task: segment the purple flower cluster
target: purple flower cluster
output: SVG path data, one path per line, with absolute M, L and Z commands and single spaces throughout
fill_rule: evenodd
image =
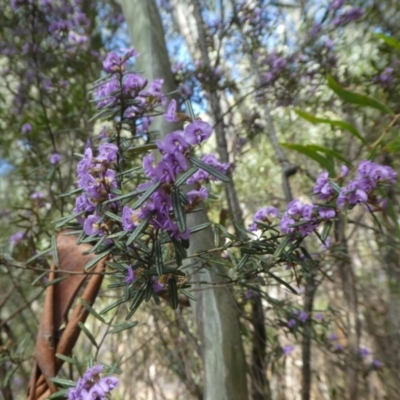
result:
M 391 167 L 377 164 L 368 160 L 362 160 L 358 166 L 356 179 L 350 181 L 347 186 L 341 188 L 337 185 L 345 179 L 349 173 L 349 169 L 344 164 L 341 168 L 341 173 L 335 180 L 329 178 L 329 174 L 325 171 L 318 176 L 314 187 L 313 192 L 317 199 L 325 202 L 326 206 L 313 204 L 303 204 L 299 199 L 295 199 L 288 204 L 287 209 L 281 216 L 280 227 L 281 231 L 286 234 L 297 234 L 303 237 L 310 235 L 319 225 L 321 222 L 335 218 L 337 211 L 347 206 L 354 206 L 361 203 L 369 204 L 378 207 L 382 207 L 383 200 L 376 195 L 376 189 L 380 186 L 387 184 L 393 184 L 396 178 L 397 174 Z M 253 222 L 248 229 L 254 231 L 263 227 L 263 224 L 271 224 L 272 220 L 278 216 L 278 210 L 273 207 L 263 207 L 254 214 Z M 331 203 L 337 198 L 336 202 L 337 208 Z M 329 246 L 328 241 L 324 247 Z
M 262 228 L 262 225 L 259 225 L 260 223 L 271 224 L 273 220 L 274 219 L 278 217 L 279 213 L 279 212 L 276 208 L 272 206 L 267 206 L 269 207 L 264 207 L 258 210 L 255 214 L 253 218 L 253 223 L 249 226 L 249 230 L 254 232 L 258 229 Z
M 115 144 L 109 143 L 104 143 L 99 146 L 99 153 L 95 158 L 90 147 L 86 148 L 83 159 L 77 165 L 78 185 L 84 191 L 81 195 L 77 197 L 75 207 L 73 211 L 78 214 L 84 213 L 85 217 L 79 217 L 79 220 L 83 225 L 84 230 L 87 235 L 97 234 L 102 235 L 105 233 L 103 227 L 100 226 L 99 221 L 101 217 L 96 211 L 96 207 L 105 201 L 110 200 L 115 196 L 111 193 L 111 189 L 117 188 L 116 174 L 115 170 L 109 167 L 117 161 L 117 156 L 118 148 Z M 108 207 L 114 212 L 118 210 L 118 204 L 113 203 L 109 203 Z
M 95 96 L 98 108 L 113 107 L 120 107 L 124 106 L 123 114 L 123 118 L 128 119 L 140 120 L 141 129 L 149 125 L 150 119 L 144 115 L 153 110 L 158 104 L 165 104 L 167 100 L 162 91 L 163 79 L 156 79 L 149 84 L 146 78 L 139 74 L 125 71 L 125 65 L 130 58 L 138 56 L 138 54 L 132 47 L 123 57 L 114 52 L 110 52 L 106 57 L 103 63 L 103 67 L 104 71 L 111 75 L 105 82 L 97 87 L 95 91 Z M 129 106 L 125 105 L 129 102 Z
M 379 84 L 380 86 L 385 87 L 386 87 L 392 84 L 394 77 L 393 79 L 393 75 L 394 69 L 391 67 L 387 67 L 381 74 L 374 77 L 373 80 L 375 82 Z
M 355 180 L 351 180 L 348 185 L 342 188 L 337 199 L 337 207 L 342 208 L 348 205 L 353 206 L 362 203 L 368 203 L 373 205 L 377 205 L 383 200 L 376 196 L 375 189 L 382 184 L 393 184 L 396 178 L 397 174 L 391 167 L 377 164 L 368 160 L 362 160 L 357 169 L 357 176 Z
M 297 324 L 299 322 L 304 324 L 308 319 L 308 313 L 304 311 L 300 311 L 298 310 L 294 312 L 294 317 L 288 320 L 287 325 L 290 328 L 294 328 Z
M 337 27 L 345 26 L 346 25 L 360 18 L 364 13 L 362 9 L 357 7 L 354 7 L 346 11 L 333 20 L 333 25 Z
M 331 219 L 335 217 L 336 213 L 333 208 L 325 207 L 321 207 L 309 204 L 303 204 L 299 199 L 295 199 L 288 204 L 287 209 L 283 214 L 281 219 L 280 226 L 283 233 L 290 234 L 297 232 L 304 238 L 313 232 L 317 228 L 321 221 Z
M 285 68 L 288 64 L 288 60 L 286 58 L 279 56 L 274 52 L 273 52 L 264 59 L 265 63 L 269 66 L 269 70 L 265 74 L 263 78 L 263 82 L 264 84 L 268 84 L 274 80 Z
M 9 237 L 9 242 L 12 246 L 16 246 L 23 238 L 25 236 L 25 232 L 23 231 L 18 231 L 18 232 L 14 234 Z
M 184 232 L 180 232 L 174 218 L 171 189 L 179 174 L 188 170 L 188 159 L 192 147 L 200 144 L 209 138 L 212 132 L 211 126 L 205 122 L 197 120 L 191 123 L 183 130 L 175 131 L 166 135 L 164 139 L 156 142 L 157 147 L 162 155 L 161 161 L 155 166 L 153 153 L 144 157 L 143 162 L 144 173 L 151 181 L 140 185 L 138 189 L 147 189 L 157 182 L 161 182 L 160 186 L 138 210 L 134 210 L 127 206 L 123 208 L 122 218 L 123 230 L 132 231 L 141 220 L 151 215 L 150 224 L 157 229 L 168 232 L 171 237 L 185 240 L 189 238 L 190 232 L 188 228 Z M 200 185 L 208 179 L 216 179 L 205 171 L 200 169 L 187 180 L 188 184 L 198 183 L 197 188 L 187 193 L 188 204 L 185 205 L 185 210 L 190 211 L 208 197 L 208 190 Z M 226 172 L 229 166 L 222 164 L 212 155 L 203 156 L 202 161 L 222 172 Z
M 68 400 L 94 400 L 92 399 L 101 400 L 106 399 L 108 394 L 118 385 L 118 378 L 110 376 L 101 378 L 99 375 L 103 368 L 102 364 L 90 368 L 86 371 L 82 378 L 79 379 L 75 387 L 68 390 Z

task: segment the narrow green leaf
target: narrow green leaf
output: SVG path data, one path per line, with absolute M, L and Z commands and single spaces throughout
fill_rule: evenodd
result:
M 58 392 L 52 394 L 49 398 L 49 400 L 58 399 L 60 398 L 65 399 L 67 395 L 68 391 L 68 389 L 64 389 L 57 391 Z M 75 384 L 76 386 L 76 383 Z
M 145 294 L 145 288 L 143 288 L 138 291 L 132 300 L 131 304 L 130 305 L 130 311 L 126 317 L 125 319 L 127 320 L 131 318 L 131 317 L 137 310 L 143 301 Z
M 76 359 L 71 358 L 59 353 L 56 353 L 55 356 L 60 359 L 71 364 L 76 365 L 77 361 Z
M 37 282 L 41 281 L 47 274 L 49 274 L 50 271 L 46 271 L 42 273 L 39 276 L 34 279 L 34 281 L 30 284 L 33 286 L 35 286 Z
M 190 233 L 195 233 L 205 229 L 209 227 L 212 224 L 209 222 L 207 222 L 196 226 L 192 228 L 190 228 Z
M 273 255 L 273 256 L 275 259 L 279 258 L 282 253 L 283 252 L 285 248 L 291 240 L 291 235 L 287 235 L 278 246 Z
M 75 194 L 82 192 L 83 190 L 82 188 L 79 188 L 75 189 L 67 193 L 63 193 L 57 196 L 59 197 L 60 197 L 60 198 L 69 196 Z
M 307 146 L 309 149 L 324 153 L 327 155 L 340 160 L 347 164 L 350 164 L 349 161 L 338 152 L 332 149 L 330 149 L 326 147 L 318 145 L 307 145 Z
M 240 271 L 245 265 L 249 259 L 250 258 L 250 254 L 246 253 L 245 253 L 243 257 L 241 259 L 237 265 L 237 270 Z
M 155 260 L 157 274 L 160 276 L 163 274 L 163 256 L 162 251 L 161 244 L 159 240 L 156 240 L 154 244 L 154 248 Z
M 344 121 L 338 120 L 332 120 L 324 118 L 320 118 L 316 117 L 313 115 L 301 110 L 297 109 L 295 109 L 296 114 L 300 116 L 302 118 L 314 124 L 321 123 L 339 127 L 350 132 L 352 135 L 356 137 L 365 144 L 367 144 L 366 140 L 362 137 L 358 130 L 352 125 Z
M 69 222 L 84 214 L 86 212 L 84 211 L 81 212 L 76 214 L 71 214 L 70 216 L 66 217 L 64 217 L 55 221 L 56 225 L 54 226 L 57 228 L 59 228 L 65 225 Z
M 68 278 L 68 277 L 69 276 L 65 275 L 47 282 L 44 286 L 45 287 L 47 287 L 53 285 L 62 281 Z
M 392 110 L 384 104 L 372 97 L 362 94 L 357 93 L 344 88 L 337 83 L 331 76 L 328 76 L 328 86 L 340 97 L 345 101 L 352 104 L 356 104 L 362 106 L 366 106 L 374 108 L 386 114 L 393 114 Z
M 394 38 L 390 36 L 385 35 L 381 33 L 372 33 L 372 37 L 373 36 L 384 41 L 385 43 L 394 48 L 398 51 L 400 52 L 400 42 L 398 41 Z
M 148 224 L 149 221 L 153 215 L 154 214 L 150 214 L 140 222 L 138 226 L 134 229 L 132 234 L 129 237 L 126 243 L 126 245 L 129 245 L 139 237 L 139 236 L 145 229 Z
M 332 166 L 328 159 L 321 155 L 316 151 L 312 149 L 308 148 L 308 146 L 290 143 L 279 143 L 281 146 L 289 149 L 294 150 L 302 154 L 303 154 L 319 163 L 321 167 L 327 170 L 331 173 L 332 173 L 333 175 L 334 171 L 332 171 Z
M 81 303 L 87 311 L 97 319 L 101 321 L 102 323 L 106 323 L 106 322 L 103 317 L 101 317 L 99 313 L 98 313 L 82 298 L 80 298 L 80 301 Z
M 78 324 L 81 329 L 85 334 L 93 345 L 97 348 L 98 348 L 98 346 L 95 339 L 86 326 L 80 321 L 79 320 Z
M 97 250 L 99 250 L 102 245 L 105 241 L 106 237 L 104 236 L 102 236 L 93 247 L 92 247 L 88 250 L 82 253 L 84 255 L 85 255 L 92 253 L 96 253 L 97 255 Z
M 168 295 L 170 303 L 172 308 L 175 309 L 177 308 L 179 303 L 178 300 L 177 284 L 176 280 L 174 276 L 173 276 L 168 279 Z
M 193 122 L 195 119 L 195 115 L 190 101 L 188 100 L 185 101 L 185 106 L 188 114 L 192 120 Z
M 331 221 L 326 221 L 324 225 L 323 230 L 321 234 L 321 239 L 325 242 L 329 235 L 333 222 Z
M 99 262 L 105 257 L 112 252 L 113 248 L 112 246 L 105 251 L 101 253 L 87 263 L 84 268 L 85 271 L 89 270 L 91 268 Z
M 111 219 L 118 222 L 122 223 L 122 218 L 115 214 L 110 212 L 111 211 L 105 211 L 104 214 L 105 215 Z
M 143 194 L 132 207 L 132 209 L 135 209 L 141 206 L 154 192 L 158 189 L 161 184 L 159 181 L 157 182 L 146 190 Z
M 49 248 L 38 253 L 33 256 L 26 261 L 26 264 L 30 264 L 33 261 L 42 256 L 43 256 L 53 250 L 52 247 L 49 247 Z
M 186 183 L 187 179 L 193 175 L 199 169 L 196 166 L 191 168 L 190 169 L 181 175 L 180 175 L 178 179 L 176 180 L 175 185 L 177 187 L 181 186 L 181 185 Z
M 172 240 L 171 240 L 174 246 L 175 250 L 175 257 L 177 265 L 180 266 L 182 265 L 182 261 L 187 257 L 187 253 L 181 242 L 172 238 Z
M 106 201 L 102 204 L 107 204 L 118 201 L 123 200 L 130 199 L 135 197 L 142 193 L 141 191 L 136 191 L 135 189 L 135 191 L 115 197 L 112 199 Z
M 128 233 L 128 231 L 121 231 L 117 232 L 113 234 L 107 236 L 107 239 L 116 239 L 120 240 L 125 237 Z
M 190 292 L 184 289 L 180 288 L 179 291 L 183 294 L 190 299 L 194 301 L 197 301 L 197 298 Z
M 144 152 L 152 150 L 157 149 L 157 147 L 155 143 L 149 143 L 151 144 L 146 144 L 141 146 L 131 147 L 130 147 L 125 150 L 130 153 Z
M 272 277 L 275 280 L 287 288 L 293 293 L 297 295 L 298 294 L 296 290 L 286 282 L 282 279 L 276 275 L 270 272 L 271 271 L 266 271 L 268 275 Z
M 174 214 L 176 224 L 180 233 L 184 233 L 186 230 L 186 215 L 184 214 L 180 200 L 180 192 L 178 188 L 172 187 L 171 191 L 172 193 L 172 203 Z
M 120 299 L 103 309 L 100 313 L 101 314 L 105 314 L 109 311 L 118 306 L 126 301 L 126 299 L 124 298 L 120 298 Z
M 138 321 L 134 321 L 136 322 L 132 322 L 121 324 L 116 326 L 107 333 L 107 334 L 111 334 L 118 333 L 127 329 L 129 329 L 137 325 L 138 323 Z
M 190 160 L 194 165 L 207 172 L 211 175 L 215 177 L 224 182 L 229 183 L 230 179 L 225 175 L 219 171 L 209 165 L 198 159 L 194 157 L 190 157 Z

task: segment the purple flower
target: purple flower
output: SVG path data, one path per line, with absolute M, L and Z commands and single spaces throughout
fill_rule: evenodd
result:
M 157 278 L 154 277 L 153 280 L 153 282 L 152 286 L 155 293 L 156 293 L 164 289 L 164 285 L 159 282 Z
M 363 358 L 367 357 L 370 353 L 369 349 L 368 349 L 364 347 L 360 347 L 359 352 L 360 356 Z
M 287 207 L 287 214 L 291 216 L 300 215 L 303 205 L 301 201 L 297 199 L 295 199 L 290 202 L 289 203 Z
M 341 173 L 342 174 L 339 176 L 343 178 L 347 176 L 349 172 L 349 168 L 345 165 L 342 165 L 341 168 Z
M 287 324 L 289 328 L 293 328 L 297 323 L 298 322 L 294 319 L 290 319 Z
M 282 347 L 282 350 L 285 355 L 287 355 L 291 354 L 294 349 L 294 346 L 292 345 L 286 345 Z
M 144 172 L 147 177 L 152 178 L 155 176 L 154 173 L 154 157 L 153 153 L 152 153 L 144 157 L 143 158 L 143 168 Z
M 328 339 L 332 341 L 336 341 L 338 338 L 337 334 L 335 333 L 331 333 L 330 335 L 329 333 Z
M 99 146 L 99 156 L 95 157 L 100 161 L 104 161 L 105 160 L 111 163 L 116 161 L 117 158 L 118 148 L 115 144 L 109 143 L 104 143 Z
M 343 350 L 343 345 L 339 343 L 336 343 L 334 347 L 334 352 L 342 352 Z
M 280 227 L 283 233 L 291 233 L 293 232 L 295 228 L 291 226 L 295 223 L 294 219 L 290 218 L 287 213 L 288 212 L 285 212 L 282 217 L 280 224 Z
M 205 200 L 208 196 L 208 191 L 205 187 L 201 187 L 200 190 L 193 190 L 188 192 L 187 195 L 188 199 L 190 204 L 196 204 L 196 205 Z
M 322 29 L 322 25 L 317 23 L 313 25 L 310 31 L 310 36 L 314 36 Z
M 322 313 L 316 313 L 315 315 L 315 319 L 320 322 L 324 319 L 324 317 Z
M 318 210 L 318 212 L 321 218 L 326 219 L 332 219 L 336 216 L 336 212 L 335 209 L 328 207 L 319 207 Z
M 248 301 L 249 300 L 253 298 L 257 295 L 258 295 L 258 293 L 251 289 L 248 289 L 245 293 L 245 297 Z
M 336 10 L 342 7 L 344 3 L 344 0 L 332 0 L 327 8 L 332 11 L 335 10 Z
M 378 165 L 379 164 L 374 164 L 371 169 L 370 172 L 370 178 L 374 180 L 377 183 L 383 183 L 385 182 L 394 183 L 397 175 L 397 172 L 392 168 L 388 166 Z
M 321 200 L 327 200 L 336 193 L 334 191 L 330 186 L 329 183 L 329 175 L 327 171 L 324 171 L 324 172 L 320 174 L 316 181 L 316 183 L 314 187 L 313 192 L 319 196 L 317 197 Z
M 375 369 L 379 369 L 383 367 L 383 363 L 379 360 L 378 359 L 374 359 L 371 364 L 371 366 Z
M 167 109 L 167 112 L 164 114 L 163 115 L 166 121 L 171 122 L 178 122 L 178 119 L 176 113 L 177 104 L 175 99 L 172 99 Z
M 115 76 L 110 80 L 101 85 L 96 89 L 95 93 L 96 99 L 98 99 L 97 107 L 102 108 L 115 102 L 116 102 L 116 98 L 115 96 L 118 92 L 119 87 L 119 83 Z
M 321 247 L 322 250 L 327 250 L 331 245 L 331 241 L 333 240 L 329 237 L 324 241 L 326 242 L 322 244 Z
M 45 195 L 41 192 L 34 192 L 30 197 L 35 200 L 38 200 L 43 198 L 44 196 Z
M 108 53 L 103 63 L 103 70 L 111 74 L 121 70 L 122 61 L 121 57 L 116 54 L 115 52 L 111 51 L 112 52 Z
M 115 377 L 109 376 L 111 377 L 105 377 L 100 379 L 98 383 L 99 386 L 103 389 L 106 394 L 117 386 L 119 382 L 117 378 Z
M 126 231 L 132 231 L 138 224 L 138 213 L 127 206 L 124 206 L 122 216 L 122 220 L 123 230 Z
M 95 365 L 87 370 L 84 374 L 83 377 L 84 380 L 91 380 L 98 376 L 99 374 L 103 369 L 103 365 Z
M 89 236 L 95 234 L 102 233 L 100 226 L 98 223 L 101 217 L 98 215 L 91 215 L 86 218 L 86 219 L 83 226 L 85 234 Z
M 137 278 L 135 274 L 135 272 L 132 267 L 133 266 L 129 266 L 127 270 L 127 276 L 125 278 L 125 282 L 129 284 L 133 283 Z
M 134 47 L 130 47 L 132 48 L 122 49 L 120 50 L 123 52 L 125 52 L 125 54 L 124 58 L 127 59 L 134 57 L 137 57 L 141 54 L 135 50 Z
M 142 76 L 142 75 L 138 74 L 134 74 L 130 73 L 130 74 L 125 75 L 123 83 L 123 92 L 127 94 L 134 94 L 131 92 L 138 92 L 144 89 L 147 84 L 147 79 Z
M 106 395 L 113 389 L 118 385 L 118 379 L 114 377 L 106 377 L 100 378 L 99 374 L 102 370 L 104 366 L 98 365 L 87 370 L 82 378 L 79 378 L 77 382 L 75 387 L 69 389 L 67 395 L 68 400 L 90 400 L 94 399 L 101 400 L 106 399 Z
M 78 186 L 83 189 L 88 193 L 91 198 L 97 199 L 101 197 L 101 186 L 97 181 L 92 175 L 86 173 L 82 175 L 80 180 L 78 182 Z
M 170 154 L 174 154 L 174 155 L 178 152 L 183 153 L 188 147 L 189 149 L 189 144 L 184 136 L 184 131 L 176 131 L 170 133 L 165 136 L 164 141 L 157 141 L 156 144 L 159 150 L 163 154 L 167 153 Z
M 297 317 L 300 322 L 305 323 L 307 321 L 308 317 L 308 313 L 304 311 L 301 311 Z
M 258 229 L 257 223 L 261 222 L 265 222 L 269 224 L 273 221 L 274 218 L 278 217 L 279 213 L 279 212 L 276 208 L 272 206 L 267 206 L 269 207 L 264 207 L 258 210 L 254 215 L 253 220 L 253 225 L 252 223 L 250 227 L 250 231 L 254 231 Z
M 357 7 L 353 7 L 339 16 L 333 20 L 333 25 L 337 27 L 344 26 L 353 21 L 360 18 L 363 14 L 364 13 L 362 9 Z
M 73 210 L 74 213 L 80 213 L 84 211 L 87 212 L 91 212 L 95 210 L 95 206 L 86 195 L 87 194 L 83 194 L 79 196 L 78 196 L 75 201 L 75 207 Z
M 53 155 L 52 153 L 49 160 L 52 165 L 58 165 L 56 164 L 60 163 L 61 159 L 62 159 L 61 155 L 57 153 L 53 153 Z
M 32 127 L 30 123 L 26 123 L 22 126 L 21 131 L 24 134 L 28 133 L 32 131 Z
M 188 143 L 192 145 L 196 145 L 206 140 L 210 137 L 212 133 L 212 129 L 211 125 L 206 122 L 197 120 L 189 124 L 185 129 L 185 138 Z
M 25 232 L 23 231 L 18 231 L 18 232 L 14 234 L 9 237 L 9 244 L 13 245 L 11 246 L 16 246 L 23 238 L 25 236 Z

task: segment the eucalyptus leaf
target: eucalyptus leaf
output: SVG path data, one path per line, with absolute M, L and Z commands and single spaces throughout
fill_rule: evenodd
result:
M 357 93 L 344 88 L 337 83 L 331 76 L 328 76 L 328 86 L 340 97 L 345 101 L 349 103 L 358 105 L 366 107 L 371 107 L 376 109 L 386 114 L 394 114 L 392 110 L 387 106 L 376 99 L 372 97 L 362 94 Z

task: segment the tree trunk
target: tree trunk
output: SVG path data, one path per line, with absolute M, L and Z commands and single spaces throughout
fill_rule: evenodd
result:
M 227 286 L 223 285 L 216 287 L 204 287 L 197 284 L 196 301 L 192 303 L 197 325 L 201 340 L 204 366 L 204 399 L 211 400 L 244 400 L 248 399 L 246 380 L 246 367 L 240 332 L 238 312 L 232 294 Z M 122 0 L 122 6 L 131 36 L 133 45 L 142 54 L 138 59 L 138 68 L 144 71 L 147 79 L 163 78 L 165 91 L 170 92 L 175 89 L 165 42 L 163 29 L 160 16 L 154 0 L 133 2 L 128 0 Z M 225 272 L 219 265 L 209 263 L 206 268 L 194 267 L 195 274 L 194 281 L 200 280 L 212 283 L 223 283 L 221 278 L 216 275 Z M 214 248 L 212 231 L 208 229 L 192 235 L 189 255 L 201 250 Z M 189 227 L 208 221 L 206 211 L 188 214 L 187 222 Z M 171 126 L 160 119 L 156 122 L 155 129 L 159 130 L 161 135 L 171 130 Z

